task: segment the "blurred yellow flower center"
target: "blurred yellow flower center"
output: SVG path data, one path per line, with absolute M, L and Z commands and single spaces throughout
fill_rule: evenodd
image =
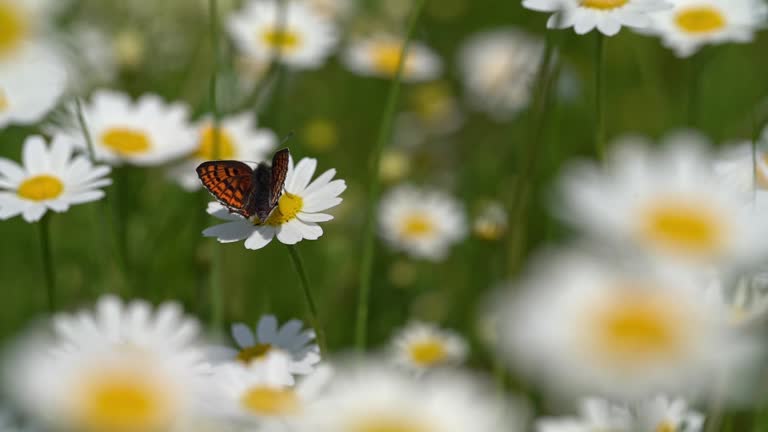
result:
M 616 294 L 611 298 L 603 300 L 598 307 L 590 311 L 591 326 L 588 330 L 588 337 L 592 342 L 592 348 L 597 349 L 601 356 L 614 365 L 639 364 L 659 358 L 674 356 L 685 341 L 684 327 L 688 318 L 672 299 L 654 293 L 626 292 Z
M 16 49 L 23 40 L 28 30 L 28 24 L 20 8 L 16 7 L 13 1 L 0 2 L 0 56 L 11 52 Z
M 167 395 L 150 377 L 144 375 L 139 371 L 111 371 L 97 374 L 91 378 L 81 390 L 79 410 L 80 420 L 85 430 L 97 432 L 116 431 L 143 431 L 156 430 L 167 422 L 170 418 L 170 402 Z
M 338 143 L 338 132 L 335 124 L 330 121 L 322 119 L 315 119 L 306 126 L 303 133 L 305 142 L 313 149 L 319 151 L 324 151 L 332 148 Z
M 415 213 L 405 217 L 401 225 L 401 235 L 409 239 L 419 239 L 431 235 L 436 229 L 434 222 L 429 216 L 421 213 Z
M 422 119 L 426 121 L 435 120 L 440 120 L 450 113 L 453 103 L 450 91 L 445 85 L 439 84 L 433 84 L 420 88 L 415 95 L 413 99 L 416 111 Z
M 61 180 L 55 177 L 48 175 L 39 175 L 27 179 L 21 183 L 17 191 L 17 194 L 24 199 L 36 201 L 42 201 L 54 199 L 61 195 L 64 189 L 64 186 Z
M 292 194 L 285 191 L 279 200 L 277 208 L 272 213 L 264 224 L 275 226 L 282 225 L 294 219 L 302 209 L 304 205 L 303 200 L 301 196 Z
M 435 339 L 428 339 L 414 343 L 408 348 L 411 359 L 415 363 L 422 366 L 431 366 L 439 363 L 445 360 L 448 354 L 444 344 L 442 341 Z
M 714 32 L 723 29 L 726 25 L 726 19 L 720 10 L 710 6 L 693 6 L 684 8 L 677 13 L 675 21 L 680 28 L 685 32 L 697 34 Z
M 0 112 L 3 112 L 7 110 L 10 106 L 10 105 L 5 92 L 1 87 L 0 89 Z
M 393 76 L 397 73 L 403 48 L 401 43 L 381 43 L 374 47 L 372 52 L 373 64 L 374 69 L 381 74 Z M 410 56 L 406 56 L 404 68 L 404 74 L 409 66 L 410 60 Z
M 350 427 L 346 428 L 345 432 L 430 432 L 432 429 L 423 424 L 412 419 L 393 417 L 395 416 L 373 416 L 365 418 L 353 423 Z
M 101 138 L 102 144 L 120 155 L 127 155 L 127 156 L 145 153 L 151 149 L 151 143 L 149 138 L 143 131 L 129 128 L 115 127 L 104 132 Z
M 656 432 L 677 432 L 677 428 L 672 424 L 669 422 L 665 421 L 658 425 L 658 426 L 655 431 Z
M 237 356 L 237 360 L 243 363 L 248 364 L 254 360 L 263 358 L 271 351 L 272 347 L 270 344 L 257 344 L 257 345 L 250 347 L 245 348 L 239 352 Z
M 641 216 L 641 222 L 640 235 L 644 241 L 658 248 L 672 252 L 688 255 L 713 255 L 720 251 L 725 241 L 725 227 L 717 214 L 709 207 L 700 203 L 688 203 L 680 201 L 666 200 L 651 205 Z
M 255 414 L 273 416 L 286 415 L 294 413 L 298 411 L 300 406 L 299 399 L 293 390 L 289 388 L 285 389 L 274 388 L 263 386 L 257 386 L 249 389 L 242 397 L 241 402 L 244 407 Z
M 296 50 L 301 45 L 302 39 L 300 35 L 286 29 L 269 29 L 262 34 L 262 41 L 274 49 L 284 52 L 290 52 Z
M 235 156 L 235 148 L 234 141 L 231 135 L 221 128 L 217 136 L 214 128 L 209 126 L 204 129 L 201 134 L 199 147 L 194 156 L 199 159 L 210 160 L 220 160 L 233 159 Z
M 583 7 L 602 10 L 609 10 L 618 8 L 622 7 L 630 1 L 628 0 L 581 0 L 581 6 Z

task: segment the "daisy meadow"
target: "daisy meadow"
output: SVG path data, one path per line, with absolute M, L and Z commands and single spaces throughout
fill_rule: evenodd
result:
M 326 391 L 313 403 L 309 405 L 292 430 L 296 432 L 359 432 L 385 431 L 430 432 L 475 432 L 522 431 L 525 418 L 524 409 L 515 401 L 502 399 L 482 382 L 461 374 L 444 372 L 424 376 L 417 379 L 404 372 L 373 363 L 340 366 L 336 369 Z
M 189 113 L 188 109 L 184 104 L 178 103 L 167 104 L 158 96 L 149 94 L 141 97 L 135 102 L 126 94 L 108 90 L 100 90 L 93 94 L 90 101 L 83 104 L 83 113 L 94 148 L 96 158 L 115 165 L 126 163 L 139 166 L 156 166 L 192 153 L 197 145 L 196 134 L 188 119 Z M 49 132 L 65 135 L 85 149 L 86 145 L 82 140 L 83 133 L 78 122 L 71 120 L 71 124 L 49 126 Z M 70 107 L 71 119 L 76 119 L 75 107 Z
M 632 432 L 632 415 L 626 406 L 615 404 L 601 398 L 585 398 L 579 402 L 579 417 L 550 417 L 537 420 L 535 424 L 535 432 L 586 432 L 599 431 L 622 432 Z
M 751 263 L 763 258 L 768 250 L 768 244 L 762 240 L 768 233 L 768 221 L 751 207 L 752 194 L 734 189 L 715 174 L 713 167 L 714 159 L 708 152 L 699 135 L 681 131 L 667 139 L 661 149 L 654 149 L 649 146 L 632 144 L 615 147 L 602 168 L 589 163 L 574 164 L 562 177 L 562 203 L 558 211 L 565 219 L 594 236 L 623 249 L 631 246 L 656 260 L 658 264 L 724 268 Z
M 231 15 L 228 21 L 228 30 L 240 51 L 260 62 L 272 61 L 273 56 L 279 55 L 280 61 L 293 68 L 300 69 L 315 69 L 322 66 L 335 49 L 338 39 L 336 26 L 332 20 L 322 15 L 303 1 L 288 0 L 283 4 L 269 0 L 249 0 L 242 10 Z
M 480 33 L 470 37 L 463 45 L 460 52 L 459 67 L 469 101 L 473 108 L 486 112 L 496 120 L 504 121 L 529 105 L 532 90 L 543 52 L 543 42 L 515 28 L 501 28 Z
M 41 219 L 47 211 L 66 212 L 70 206 L 99 200 L 105 196 L 101 188 L 111 185 L 111 180 L 106 177 L 110 172 L 110 168 L 105 166 L 95 166 L 84 156 L 74 156 L 74 150 L 69 141 L 58 135 L 48 147 L 43 137 L 31 136 L 25 140 L 22 152 L 22 165 L 4 158 L 0 158 L 0 221 L 20 215 L 28 222 L 35 222 Z
M 378 214 L 380 234 L 389 245 L 414 257 L 437 261 L 444 259 L 452 245 L 461 241 L 466 237 L 468 229 L 465 211 L 462 205 L 452 197 L 438 191 L 419 189 L 409 184 L 392 190 L 382 198 Z
M 321 359 L 318 346 L 315 342 L 315 332 L 311 329 L 304 329 L 303 323 L 299 320 L 291 320 L 280 326 L 275 316 L 267 315 L 260 318 L 255 332 L 245 324 L 240 323 L 232 325 L 231 334 L 237 345 L 237 349 L 223 348 L 216 348 L 216 356 L 218 360 L 237 361 L 243 364 L 248 365 L 261 362 L 267 358 L 267 354 L 274 352 L 282 353 L 288 356 L 287 367 L 290 373 L 303 375 L 310 374 Z
M 651 23 L 650 13 L 670 8 L 671 6 L 668 2 L 661 0 L 523 0 L 523 6 L 532 10 L 554 13 L 547 22 L 547 28 L 566 28 L 573 27 L 577 34 L 582 35 L 596 29 L 601 33 L 607 36 L 614 36 L 625 26 L 636 28 L 642 28 L 649 27 Z
M 203 379 L 208 369 L 203 361 L 204 350 L 197 343 L 198 323 L 185 315 L 177 304 L 167 303 L 155 309 L 139 300 L 126 304 L 113 297 L 103 297 L 98 303 L 95 311 L 82 311 L 75 315 L 59 314 L 53 318 L 53 336 L 29 336 L 13 351 L 5 365 L 6 382 L 20 406 L 31 415 L 57 430 L 74 430 L 92 432 L 166 430 L 190 412 L 202 388 Z
M 764 27 L 768 8 L 762 0 L 671 0 L 674 8 L 651 14 L 653 24 L 643 32 L 658 35 L 662 40 L 664 45 L 673 50 L 680 57 L 689 57 L 706 44 L 721 44 L 730 42 L 743 43 L 753 42 L 755 33 Z
M 649 397 L 662 391 L 702 396 L 713 390 L 715 378 L 727 370 L 748 374 L 751 363 L 756 359 L 757 347 L 751 337 L 730 328 L 727 310 L 703 296 L 701 281 L 686 272 L 674 274 L 666 270 L 662 276 L 642 265 L 634 267 L 626 263 L 570 252 L 542 255 L 518 284 L 511 286 L 506 298 L 496 299 L 492 307 L 499 318 L 499 346 L 511 364 L 554 394 L 567 397 L 596 394 L 624 400 Z M 741 391 L 734 385 L 733 392 Z
M 207 237 L 215 237 L 220 243 L 230 243 L 245 240 L 245 248 L 253 250 L 259 249 L 269 244 L 275 236 L 282 243 L 291 245 L 305 239 L 316 241 L 324 232 L 318 223 L 332 220 L 333 216 L 323 212 L 336 206 L 343 201 L 339 196 L 346 188 L 346 182 L 340 179 L 332 180 L 336 173 L 335 169 L 328 170 L 310 183 L 317 166 L 317 159 L 303 158 L 295 166 L 291 158 L 283 192 L 278 205 L 266 221 L 261 221 L 256 217 L 246 219 L 229 211 L 218 203 L 209 203 L 208 213 L 227 222 L 204 230 L 203 235 Z
M 383 34 L 377 34 L 369 37 L 353 40 L 343 53 L 343 61 L 349 70 L 359 75 L 386 78 L 393 78 L 397 72 L 403 48 L 403 40 L 399 37 Z M 402 82 L 419 82 L 431 80 L 438 78 L 442 72 L 442 61 L 434 51 L 421 42 L 412 41 L 409 45 L 403 68 L 402 77 Z
M 395 364 L 412 370 L 421 371 L 437 367 L 449 365 L 457 365 L 463 362 L 467 355 L 468 347 L 463 338 L 453 331 L 445 330 L 431 324 L 418 322 L 413 322 L 398 332 L 392 339 L 392 358 Z
M 260 162 L 266 160 L 269 152 L 273 150 L 277 143 L 277 138 L 272 130 L 257 128 L 253 113 L 247 112 L 242 114 L 224 118 L 221 120 L 218 140 L 218 153 L 214 156 L 214 150 L 216 137 L 215 129 L 210 119 L 205 119 L 198 124 L 198 147 L 189 160 L 170 170 L 171 177 L 181 185 L 187 191 L 198 191 L 202 186 L 195 170 L 200 163 L 211 160 L 243 160 L 251 162 Z

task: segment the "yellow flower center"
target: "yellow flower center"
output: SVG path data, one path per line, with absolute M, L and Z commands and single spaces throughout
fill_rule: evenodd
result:
M 171 402 L 167 394 L 154 380 L 138 371 L 123 371 L 102 371 L 91 376 L 81 390 L 78 401 L 79 421 L 85 430 L 96 432 L 118 431 L 123 432 L 133 432 L 158 430 L 172 418 Z
M 388 42 L 386 43 L 381 43 L 374 47 L 372 52 L 373 64 L 374 70 L 382 75 L 391 76 L 396 75 L 402 54 L 403 48 L 401 43 Z M 411 62 L 411 56 L 406 56 L 404 68 L 404 74 L 407 74 L 407 71 Z
M 335 147 L 339 139 L 339 134 L 336 125 L 330 121 L 323 119 L 315 119 L 308 124 L 304 130 L 304 140 L 308 146 L 317 151 L 325 151 Z
M 216 135 L 214 127 L 208 126 L 201 133 L 199 146 L 194 156 L 199 159 L 208 160 L 222 160 L 233 159 L 235 156 L 235 144 L 233 139 L 229 133 L 222 129 Z
M 118 154 L 126 156 L 141 154 L 149 151 L 151 147 L 151 142 L 147 134 L 140 130 L 128 128 L 116 127 L 105 131 L 101 137 L 101 141 L 104 146 L 109 148 Z
M 10 104 L 7 97 L 6 93 L 1 87 L 0 90 L 0 112 L 2 112 L 6 111 L 10 108 Z
M 609 10 L 616 9 L 622 7 L 627 4 L 630 0 L 581 0 L 581 6 L 587 8 L 602 10 Z
M 279 200 L 277 208 L 272 213 L 266 221 L 265 224 L 273 226 L 277 226 L 282 225 L 294 219 L 303 207 L 303 200 L 301 196 L 292 194 L 285 191 Z
M 255 360 L 264 358 L 272 349 L 272 346 L 269 344 L 258 344 L 252 347 L 248 347 L 240 351 L 237 356 L 237 360 L 245 364 L 249 364 Z
M 275 50 L 279 50 L 281 52 L 290 52 L 294 51 L 300 47 L 302 42 L 302 38 L 300 34 L 284 29 L 270 29 L 262 33 L 262 41 Z
M 344 432 L 429 432 L 433 429 L 422 423 L 413 419 L 401 418 L 389 415 L 375 415 L 360 419 L 346 428 Z
M 676 432 L 677 428 L 672 424 L 669 422 L 665 421 L 661 423 L 660 423 L 656 429 L 655 432 Z
M 712 256 L 721 251 L 726 240 L 726 229 L 720 216 L 711 208 L 703 203 L 688 202 L 668 199 L 651 204 L 641 216 L 640 236 L 644 242 L 656 248 L 683 255 Z
M 251 412 L 258 415 L 271 416 L 289 415 L 295 413 L 299 410 L 300 406 L 299 400 L 295 392 L 289 388 L 284 389 L 261 386 L 256 386 L 248 390 L 241 399 L 242 405 Z
M 48 175 L 40 175 L 31 177 L 22 182 L 17 191 L 17 194 L 24 199 L 35 201 L 43 201 L 55 199 L 61 195 L 64 190 L 64 186 L 61 180 L 55 177 Z
M 10 53 L 18 47 L 24 39 L 29 30 L 27 20 L 20 8 L 13 4 L 17 2 L 15 1 L 0 1 L 0 56 Z
M 445 345 L 442 341 L 435 339 L 429 339 L 413 343 L 409 348 L 409 353 L 413 362 L 421 366 L 432 366 L 445 361 L 448 355 Z
M 427 215 L 420 213 L 415 213 L 405 217 L 401 225 L 401 235 L 408 239 L 419 239 L 430 236 L 436 229 L 433 219 Z
M 616 366 L 639 365 L 659 359 L 672 357 L 679 353 L 687 337 L 686 330 L 690 316 L 671 298 L 655 293 L 642 292 L 638 289 L 631 292 L 620 288 L 620 292 L 604 300 L 588 313 L 589 324 L 586 335 L 589 341 L 589 348 L 595 349 L 601 358 L 611 365 Z
M 701 34 L 714 32 L 723 29 L 726 25 L 726 18 L 719 9 L 709 6 L 692 6 L 680 10 L 677 14 L 675 20 L 676 24 L 685 32 L 695 34 Z
M 413 101 L 416 112 L 424 121 L 439 121 L 449 114 L 453 105 L 453 100 L 449 88 L 443 84 L 427 85 L 419 89 L 413 97 Z

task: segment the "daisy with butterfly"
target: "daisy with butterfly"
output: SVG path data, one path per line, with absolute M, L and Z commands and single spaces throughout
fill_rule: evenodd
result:
M 247 249 L 255 250 L 263 248 L 276 237 L 281 243 L 292 245 L 304 239 L 317 240 L 324 232 L 318 223 L 330 221 L 334 217 L 324 212 L 340 204 L 343 199 L 339 196 L 346 188 L 346 181 L 335 178 L 336 169 L 328 170 L 312 181 L 317 165 L 317 159 L 304 158 L 294 165 L 288 149 L 281 149 L 273 157 L 271 166 L 261 162 L 254 168 L 240 161 L 210 161 L 202 164 L 196 169 L 201 182 L 218 201 L 209 204 L 207 213 L 227 222 L 203 230 L 203 236 L 216 238 L 221 243 L 244 241 Z

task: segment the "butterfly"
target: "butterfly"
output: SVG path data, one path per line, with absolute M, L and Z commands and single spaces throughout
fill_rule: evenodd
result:
M 290 151 L 286 148 L 274 153 L 271 166 L 260 162 L 255 169 L 240 161 L 229 160 L 204 162 L 197 167 L 196 171 L 202 183 L 215 198 L 230 211 L 248 218 L 255 216 L 261 221 L 266 221 L 277 205 L 282 194 L 288 170 Z

